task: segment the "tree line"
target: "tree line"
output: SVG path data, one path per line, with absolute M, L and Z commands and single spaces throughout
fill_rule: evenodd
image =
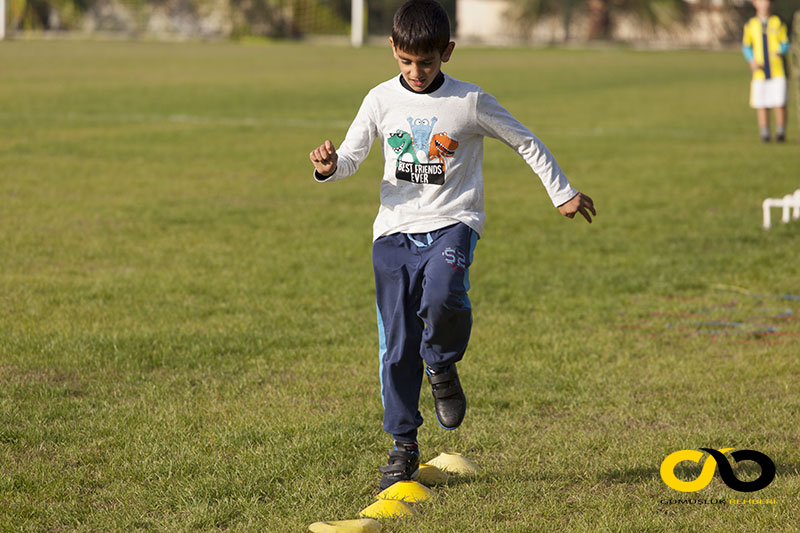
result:
M 31 30 L 101 30 L 135 34 L 147 31 L 149 17 L 157 13 L 164 19 L 183 17 L 182 20 L 214 16 L 212 24 L 205 20 L 203 28 L 213 28 L 209 36 L 227 38 L 249 35 L 253 36 L 295 38 L 316 34 L 346 34 L 349 30 L 350 0 L 8 0 L 8 28 L 11 32 Z M 565 41 L 570 38 L 571 22 L 578 16 L 589 17 L 588 39 L 609 39 L 614 14 L 633 13 L 655 25 L 671 24 L 690 17 L 693 11 L 705 9 L 720 9 L 735 13 L 743 21 L 753 13 L 748 0 L 698 0 L 550 0 L 511 0 L 517 25 L 531 25 L 544 16 L 560 16 L 563 21 Z M 386 34 L 390 31 L 392 14 L 405 0 L 367 0 L 368 32 L 375 34 Z M 800 9 L 800 0 L 773 0 L 773 11 L 791 25 L 794 11 Z M 456 25 L 456 0 L 440 0 Z M 179 29 L 191 37 L 192 26 L 185 23 Z

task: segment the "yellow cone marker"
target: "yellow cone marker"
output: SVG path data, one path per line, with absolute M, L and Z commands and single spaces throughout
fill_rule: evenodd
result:
M 375 502 L 361 511 L 359 514 L 360 517 L 380 519 L 381 518 L 398 518 L 411 515 L 415 513 L 412 507 L 406 502 L 399 500 L 379 500 Z
M 389 500 L 401 500 L 407 502 L 420 502 L 429 500 L 435 495 L 434 491 L 415 481 L 398 481 L 378 494 L 378 499 Z
M 316 533 L 372 533 L 380 531 L 380 523 L 373 519 L 369 518 L 361 518 L 363 519 L 318 522 L 314 523 L 309 526 L 309 531 Z
M 474 475 L 479 472 L 479 467 L 473 462 L 458 453 L 452 452 L 445 452 L 430 461 L 426 464 L 432 465 L 448 473 L 465 476 Z
M 448 474 L 437 467 L 427 463 L 419 464 L 419 473 L 416 480 L 426 486 L 442 484 L 446 483 L 448 479 Z

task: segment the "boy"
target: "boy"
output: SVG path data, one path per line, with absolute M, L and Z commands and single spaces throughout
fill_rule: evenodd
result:
M 770 15 L 770 0 L 752 0 L 757 15 L 745 23 L 743 37 L 743 53 L 752 71 L 750 106 L 756 110 L 760 135 L 763 142 L 770 142 L 769 108 L 775 108 L 776 132 L 776 141 L 783 142 L 785 138 L 787 82 L 784 66 L 784 59 L 789 49 L 789 44 L 786 27 L 776 15 Z
M 476 86 L 453 79 L 441 72 L 441 64 L 449 61 L 456 43 L 450 41 L 449 19 L 442 7 L 433 0 L 410 0 L 395 13 L 390 43 L 401 74 L 370 90 L 338 151 L 329 140 L 310 153 L 317 181 L 330 182 L 350 176 L 365 159 L 374 140 L 380 138 L 385 160 L 383 179 L 380 188 L 381 203 L 373 229 L 373 253 L 380 347 L 380 381 L 384 410 L 383 427 L 396 441 L 387 465 L 381 468 L 381 489 L 416 476 L 419 463 L 417 431 L 423 420 L 418 408 L 423 372 L 431 385 L 438 422 L 446 430 L 458 428 L 464 417 L 467 403 L 455 368 L 466 350 L 472 323 L 468 271 L 484 220 L 482 174 L 483 136 L 497 137 L 516 150 L 540 177 L 561 214 L 573 218 L 579 212 L 589 223 L 595 212 L 591 198 L 573 189 L 547 148 L 489 95 Z

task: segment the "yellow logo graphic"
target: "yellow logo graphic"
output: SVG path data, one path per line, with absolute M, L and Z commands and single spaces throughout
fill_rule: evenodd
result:
M 678 479 L 675 475 L 674 470 L 677 465 L 684 461 L 690 461 L 699 464 L 705 454 L 698 450 L 679 450 L 667 456 L 661 464 L 660 472 L 663 482 L 676 491 L 685 492 L 695 492 L 705 488 L 713 478 L 717 464 L 715 458 L 709 455 L 703 467 L 699 476 L 693 481 L 685 481 Z M 723 448 L 718 451 L 722 453 L 732 450 L 732 448 Z
M 740 492 L 753 492 L 762 489 L 771 483 L 775 475 L 775 466 L 772 460 L 763 453 L 753 450 L 739 450 L 730 454 L 736 462 L 751 461 L 759 465 L 761 469 L 761 475 L 756 480 L 744 482 L 738 479 L 734 474 L 730 464 L 724 454 L 734 448 L 724 448 L 717 450 L 704 447 L 699 450 L 679 450 L 667 456 L 662 463 L 660 469 L 660 475 L 665 484 L 676 491 L 685 492 L 696 492 L 706 487 L 711 481 L 718 466 L 720 476 L 723 482 L 729 487 Z M 676 477 L 675 468 L 679 463 L 687 461 L 700 464 L 705 455 L 706 451 L 708 455 L 698 477 L 691 481 L 684 481 Z

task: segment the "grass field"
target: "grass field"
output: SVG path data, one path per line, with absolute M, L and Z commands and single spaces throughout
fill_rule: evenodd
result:
M 397 72 L 388 48 L 349 49 L 304 45 L 0 42 L 0 531 L 304 531 L 312 521 L 352 518 L 372 501 L 390 440 L 381 430 L 374 292 L 370 259 L 372 220 L 377 210 L 380 155 L 376 148 L 355 177 L 333 185 L 314 184 L 307 152 L 327 137 L 338 144 L 368 89 Z M 786 145 L 761 145 L 747 100 L 748 70 L 739 53 L 468 49 L 457 49 L 446 72 L 482 85 L 547 143 L 574 184 L 594 197 L 599 213 L 594 225 L 558 216 L 537 179 L 510 149 L 488 139 L 485 169 L 488 222 L 470 273 L 475 324 L 471 346 L 459 369 L 471 406 L 460 430 L 444 433 L 435 422 L 429 392 L 423 389 L 420 442 L 424 460 L 446 450 L 464 453 L 483 468 L 481 476 L 438 489 L 437 501 L 409 520 L 384 522 L 383 531 L 798 531 L 800 400 L 800 221 L 762 231 L 760 201 L 800 188 L 797 124 L 791 124 Z M 754 494 L 737 493 L 716 477 L 703 491 L 686 495 L 669 489 L 659 477 L 660 462 L 673 451 L 702 447 L 757 449 L 773 459 L 778 473 L 772 485 Z M 775 504 L 675 504 L 675 499 L 738 499 L 750 497 Z M 759 475 L 745 466 L 735 470 L 743 480 Z

